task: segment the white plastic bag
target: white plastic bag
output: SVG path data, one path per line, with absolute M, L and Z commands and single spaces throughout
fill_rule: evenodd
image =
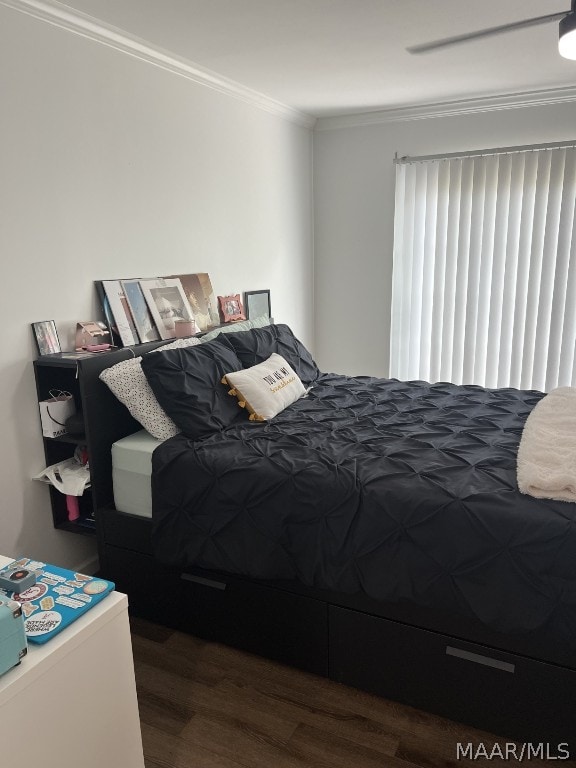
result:
M 90 482 L 89 468 L 87 464 L 83 465 L 78 462 L 75 458 L 71 458 L 50 466 L 34 477 L 35 479 L 50 483 L 58 490 L 66 495 L 81 496 Z

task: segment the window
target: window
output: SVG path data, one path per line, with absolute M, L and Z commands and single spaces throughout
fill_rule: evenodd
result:
M 397 161 L 390 375 L 402 379 L 444 380 L 493 387 L 533 388 L 547 391 L 557 386 L 576 384 L 574 358 L 576 339 L 576 238 L 574 218 L 576 197 L 576 149 L 568 145 L 434 158 Z

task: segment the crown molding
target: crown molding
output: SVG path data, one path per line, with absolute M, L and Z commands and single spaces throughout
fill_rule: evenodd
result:
M 154 45 L 129 33 L 55 0 L 0 0 L 0 5 L 7 7 L 112 48 L 234 98 L 303 127 L 322 131 L 481 113 L 496 111 L 576 102 L 576 87 L 572 86 L 500 95 L 400 107 L 318 118 L 293 108 Z
M 329 117 L 319 117 L 314 130 L 320 131 L 402 122 L 483 113 L 505 110 L 544 106 L 556 104 L 576 102 L 576 87 L 570 86 L 559 88 L 533 91 L 495 96 L 482 97 L 387 109 Z
M 0 4 L 119 51 L 232 97 L 305 128 L 313 128 L 317 118 L 306 114 L 200 66 L 184 58 L 162 49 L 125 31 L 54 0 L 0 0 Z

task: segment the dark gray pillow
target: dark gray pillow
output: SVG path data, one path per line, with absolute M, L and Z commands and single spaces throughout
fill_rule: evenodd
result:
M 317 379 L 320 374 L 318 367 L 307 349 L 294 335 L 290 328 L 284 324 L 277 324 L 226 335 L 226 341 L 234 350 L 244 367 L 248 368 L 267 360 L 273 352 L 284 357 L 305 385 L 309 385 Z
M 229 345 L 216 340 L 190 347 L 150 353 L 142 358 L 142 370 L 159 403 L 181 431 L 189 438 L 195 440 L 226 428 L 238 420 L 247 418 L 246 413 L 238 408 L 236 399 L 228 396 L 228 388 L 221 383 L 224 374 L 241 370 L 243 365 Z

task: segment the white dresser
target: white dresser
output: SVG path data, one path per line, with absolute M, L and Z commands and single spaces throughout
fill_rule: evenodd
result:
M 144 768 L 126 596 L 113 591 L 109 596 L 44 645 L 28 644 L 28 653 L 19 665 L 0 677 L 0 761 L 1 765 L 40 766 L 52 768 Z M 12 561 L 0 555 L 0 568 Z

